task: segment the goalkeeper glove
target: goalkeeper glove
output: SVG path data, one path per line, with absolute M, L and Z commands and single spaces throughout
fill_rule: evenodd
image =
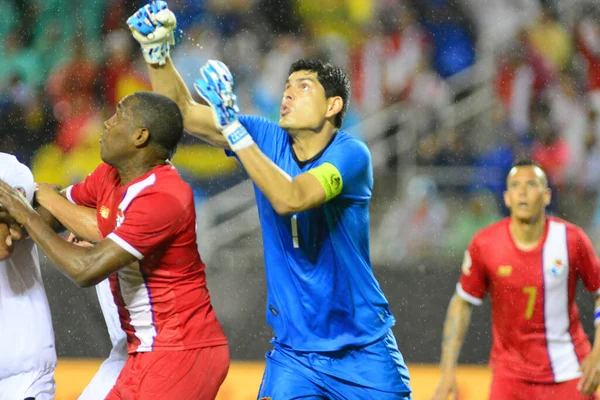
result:
M 141 8 L 126 21 L 134 38 L 140 43 L 143 55 L 147 63 L 154 64 L 164 65 L 170 53 L 170 46 L 175 44 L 174 36 L 173 32 L 176 26 L 176 16 L 169 10 L 166 1 L 159 0 L 152 2 Z
M 213 118 L 216 126 L 227 140 L 230 146 L 233 151 L 238 151 L 253 145 L 254 141 L 243 125 L 238 120 L 239 109 L 236 96 L 233 92 L 233 76 L 225 64 L 219 61 L 213 60 L 209 60 L 200 70 L 202 78 L 195 80 L 194 87 L 197 92 L 208 104 L 211 108 L 213 113 Z

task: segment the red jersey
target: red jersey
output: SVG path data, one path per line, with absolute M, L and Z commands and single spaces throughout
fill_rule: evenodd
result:
M 95 208 L 99 228 L 102 238 L 108 238 L 136 257 L 139 261 L 121 269 L 110 277 L 111 289 L 118 309 L 122 327 L 128 336 L 128 353 L 151 351 L 184 350 L 226 344 L 226 339 L 211 304 L 205 277 L 205 267 L 198 252 L 195 229 L 196 219 L 192 190 L 180 177 L 172 165 L 157 166 L 149 172 L 122 187 L 117 169 L 102 163 L 86 180 L 67 189 L 67 198 L 74 203 Z
M 492 314 L 493 341 L 490 359 L 490 364 L 495 374 L 502 374 L 522 380 L 536 382 L 562 382 L 580 377 L 579 365 L 591 349 L 590 343 L 582 328 L 577 307 L 574 300 L 577 279 L 580 278 L 588 291 L 600 293 L 600 264 L 589 239 L 580 228 L 560 219 L 547 217 L 542 240 L 537 247 L 529 251 L 523 251 L 517 248 L 509 231 L 509 217 L 482 230 L 475 235 L 466 252 L 457 292 L 461 297 L 475 305 L 480 305 L 487 290 L 490 294 Z

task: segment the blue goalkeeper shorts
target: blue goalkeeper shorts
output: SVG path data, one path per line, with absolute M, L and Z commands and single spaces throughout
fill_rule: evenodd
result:
M 299 352 L 273 341 L 274 348 L 266 354 L 266 366 L 258 397 L 259 399 L 282 400 L 302 399 L 361 400 L 373 399 L 382 400 L 408 400 L 412 399 L 409 384 L 409 374 L 391 329 L 385 336 L 373 343 L 362 347 L 332 352 Z

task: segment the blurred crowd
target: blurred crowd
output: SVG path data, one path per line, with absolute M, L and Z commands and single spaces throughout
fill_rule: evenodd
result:
M 232 69 L 242 112 L 276 119 L 289 64 L 300 57 L 321 57 L 349 70 L 354 93 L 344 127 L 351 127 L 389 107 L 400 105 L 426 118 L 414 139 L 414 167 L 473 167 L 479 172 L 462 185 L 450 185 L 441 178 L 418 174 L 409 178 L 400 197 L 384 206 L 373 230 L 376 258 L 391 262 L 436 251 L 461 252 L 474 231 L 505 214 L 501 201 L 505 175 L 514 159 L 530 156 L 546 170 L 557 195 L 551 209 L 591 229 L 600 227 L 600 208 L 595 205 L 600 177 L 600 6 L 592 0 L 300 0 L 171 0 L 168 4 L 178 17 L 177 43 L 171 57 L 191 91 L 200 66 L 212 57 L 224 61 Z M 3 0 L 0 7 L 0 149 L 14 154 L 32 167 L 36 180 L 66 185 L 84 178 L 99 162 L 98 140 L 105 121 L 122 97 L 137 90 L 150 90 L 145 63 L 124 22 L 144 2 L 139 0 Z M 172 161 L 193 185 L 199 200 L 244 178 L 234 160 L 188 136 Z M 492 106 L 482 114 L 489 123 L 447 124 L 447 109 L 467 100 L 481 87 L 487 87 Z M 582 203 L 593 203 L 588 212 L 576 214 Z

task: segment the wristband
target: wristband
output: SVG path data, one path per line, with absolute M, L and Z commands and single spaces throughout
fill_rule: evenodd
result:
M 222 133 L 227 140 L 229 144 L 232 151 L 236 152 L 245 148 L 252 146 L 254 142 L 251 136 L 245 128 L 239 121 L 240 120 L 236 120 L 223 128 Z
M 598 326 L 596 325 L 600 324 L 600 307 L 599 307 L 595 309 L 594 316 L 594 326 Z

